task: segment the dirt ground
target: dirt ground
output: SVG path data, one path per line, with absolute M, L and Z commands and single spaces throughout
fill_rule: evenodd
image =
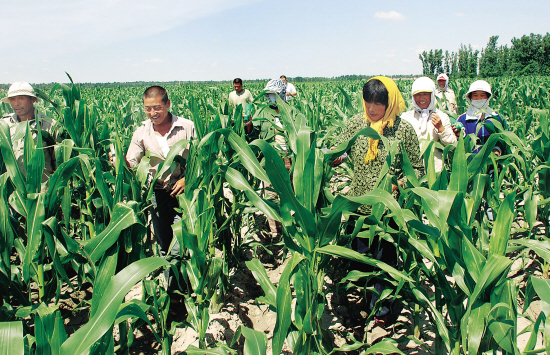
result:
M 374 321 L 366 322 L 368 310 L 364 297 L 356 293 L 343 291 L 339 281 L 344 276 L 337 272 L 325 278 L 327 304 L 322 318 L 324 326 L 331 331 L 336 346 L 344 345 L 351 335 L 372 345 L 383 338 L 391 338 L 397 341 L 400 350 L 406 354 L 435 354 L 434 344 L 435 336 L 426 313 L 421 314 L 421 328 L 422 340 L 414 339 L 412 331 L 412 313 L 405 307 L 394 326 L 385 328 L 376 325 Z M 211 313 L 206 339 L 209 344 L 221 343 L 230 344 L 240 324 L 264 332 L 268 338 L 268 354 L 271 354 L 271 341 L 275 325 L 276 315 L 267 305 L 258 303 L 255 299 L 264 293 L 244 263 L 230 275 L 231 284 L 229 293 L 223 306 L 217 313 Z M 276 285 L 288 260 L 281 247 L 274 246 L 270 248 L 274 256 L 259 252 L 257 256 L 266 268 L 270 280 Z M 190 345 L 199 346 L 198 334 L 190 327 L 181 327 L 176 329 L 172 346 L 172 355 L 181 353 Z M 135 331 L 134 354 L 156 354 L 160 347 L 155 341 L 150 331 Z M 518 259 L 514 264 L 509 276 L 515 280 L 523 288 L 529 273 L 541 274 L 533 260 Z M 518 303 L 518 333 L 530 325 L 540 314 L 540 301 L 533 302 L 524 317 L 522 314 L 523 303 L 520 299 Z M 127 300 L 141 297 L 141 284 L 139 284 L 127 295 Z M 524 349 L 531 333 L 525 333 L 518 338 L 518 345 L 520 350 Z M 259 241 L 269 244 L 270 234 L 258 234 Z M 539 334 L 536 348 L 542 347 L 542 335 Z M 237 347 L 238 354 L 242 354 L 242 338 Z M 283 354 L 292 354 L 288 348 L 283 348 Z M 348 352 L 353 354 L 358 352 Z

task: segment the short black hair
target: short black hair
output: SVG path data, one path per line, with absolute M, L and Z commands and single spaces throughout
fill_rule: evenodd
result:
M 165 104 L 169 101 L 168 96 L 166 89 L 160 86 L 151 86 L 144 91 L 142 99 L 145 100 L 146 98 L 150 98 L 160 96 L 163 103 Z
M 283 78 L 287 79 L 288 78 L 284 75 L 282 75 L 281 74 L 280 79 Z
M 236 78 L 233 80 L 233 84 L 242 84 L 242 79 L 240 78 Z
M 383 104 L 387 108 L 388 106 L 389 94 L 387 89 L 381 81 L 377 79 L 373 79 L 364 84 L 363 91 L 363 99 L 368 103 L 376 103 Z

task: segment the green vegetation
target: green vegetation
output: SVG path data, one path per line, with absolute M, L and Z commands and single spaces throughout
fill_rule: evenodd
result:
M 517 76 L 534 75 L 550 75 L 550 32 L 544 35 L 536 34 L 525 35 L 520 38 L 512 38 L 512 46 L 505 45 L 497 46 L 499 36 L 491 36 L 485 48 L 480 51 L 472 49 L 471 45 L 461 45 L 458 52 L 451 52 L 438 49 L 426 51 L 419 55 L 423 69 L 423 75 L 432 76 L 445 72 L 452 78 L 473 78 L 478 75 L 484 78 L 511 75 Z
M 366 273 L 352 271 L 341 280 L 340 291 L 356 290 L 364 296 L 379 292 L 379 299 L 363 322 L 371 321 L 384 300 L 398 302 L 411 312 L 411 329 L 400 342 L 413 340 L 423 347 L 429 333 L 435 333 L 434 353 L 473 354 L 499 351 L 509 354 L 549 352 L 550 322 L 546 321 L 549 298 L 550 133 L 548 77 L 533 77 L 488 79 L 494 90 L 491 106 L 507 119 L 512 130 L 494 134 L 477 156 L 471 154 L 474 142 L 470 136 L 444 149 L 445 169 L 437 174 L 433 166 L 434 143 L 428 144 L 423 152 L 427 174 L 418 181 L 410 167 L 404 166 L 408 179 L 397 201 L 390 196 L 393 176 L 387 172 L 398 155 L 392 146 L 375 190 L 361 197 L 346 197 L 330 188 L 335 181 L 344 189 L 352 160 L 335 169 L 327 164 L 352 144 L 348 142 L 323 155 L 320 148 L 331 148 L 347 119 L 362 110 L 360 91 L 364 81 L 352 80 L 296 84 L 300 95 L 289 105 L 278 101 L 291 166 L 290 173 L 270 140 L 246 142 L 241 107 L 233 113 L 226 103 L 231 84 L 167 84 L 173 113 L 194 120 L 199 138 L 191 140 L 184 193 L 178 197 L 184 219 L 173 227 L 181 248 L 180 255 L 167 259 L 160 258 L 157 246 L 152 246 L 146 211 L 152 191 L 145 174 L 149 159 L 144 159 L 134 172 L 125 167 L 122 158 L 137 124 L 146 119 L 140 98 L 145 86 L 87 87 L 59 84 L 38 93 L 44 99 L 36 109 L 59 122 L 53 135 L 57 167 L 45 192 L 40 189 L 45 144 L 40 131 L 36 143 L 30 138 L 25 141 L 26 176 L 14 161 L 9 128 L 0 121 L 0 292 L 0 349 L 8 354 L 131 354 L 134 346 L 134 330 L 148 327 L 160 346 L 159 354 L 170 354 L 176 327 L 192 327 L 199 335 L 199 347 L 189 346 L 187 354 L 237 354 L 237 341 L 244 336 L 244 354 L 266 354 L 268 343 L 276 355 L 285 347 L 295 354 L 326 354 L 342 352 L 399 353 L 396 340 L 387 338 L 373 345 L 348 333 L 345 344 L 337 347 L 322 318 L 329 311 L 326 296 L 326 275 L 333 276 L 353 261 L 375 266 L 377 271 Z M 211 316 L 226 300 L 233 271 L 246 265 L 264 293 L 255 299 L 277 313 L 273 336 L 269 341 L 265 334 L 241 325 L 231 341 L 214 343 L 205 336 Z M 287 261 L 279 281 L 274 285 L 256 254 L 268 248 L 251 237 L 265 217 L 282 223 L 281 247 Z M 354 237 L 372 238 L 378 236 L 398 245 L 399 263 L 393 267 L 347 248 Z M 173 270 L 189 313 L 185 322 L 169 322 L 170 298 L 163 286 L 162 269 Z M 264 83 L 245 84 L 255 97 L 253 122 L 274 125 L 274 111 L 268 107 L 261 93 Z M 531 301 L 541 299 L 543 311 L 526 330 L 517 328 Z M 449 83 L 456 94 L 460 112 L 467 110 L 463 97 L 471 81 L 462 78 Z M 534 268 L 522 268 L 525 283 L 519 285 L 509 276 L 513 263 L 534 259 Z M 66 302 L 71 291 L 92 290 L 92 296 L 69 308 Z M 125 301 L 124 296 L 136 282 L 143 282 L 142 299 Z M 177 152 L 188 143 L 183 140 L 172 148 L 160 169 L 169 169 Z M 361 278 L 382 280 L 383 291 L 352 283 Z M 498 158 L 490 151 L 499 140 L 509 145 L 508 153 Z M 518 349 L 517 335 L 520 330 L 532 334 L 526 349 Z M 405 99 L 410 97 L 411 80 L 398 80 L 398 85 Z M 370 216 L 360 216 L 353 213 L 360 204 L 373 205 Z M 85 324 L 77 328 L 66 324 L 75 314 L 84 315 Z M 116 146 L 116 163 L 113 168 L 107 156 L 111 142 Z M 31 129 L 24 122 L 17 130 L 31 138 Z M 496 220 L 487 220 L 484 205 L 491 207 Z M 376 131 L 367 128 L 358 134 L 378 138 Z M 543 348 L 535 348 L 538 334 L 544 335 Z M 10 112 L 10 105 L 0 104 L 0 114 Z M 429 315 L 428 325 L 419 321 L 421 313 Z M 492 166 L 496 172 L 493 182 L 486 171 Z

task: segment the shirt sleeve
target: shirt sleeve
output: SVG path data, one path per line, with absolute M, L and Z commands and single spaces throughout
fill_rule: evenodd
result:
M 132 139 L 126 155 L 126 159 L 130 165 L 131 169 L 138 165 L 145 153 L 143 142 L 140 138 L 139 129 L 137 130 L 132 137 Z
M 455 143 L 457 142 L 457 138 L 452 129 L 450 119 L 448 115 L 441 112 L 437 112 L 441 119 L 442 123 L 444 127 L 444 131 L 441 133 L 438 132 L 438 136 L 440 141 L 444 146 Z
M 362 127 L 362 115 L 361 113 L 350 118 L 343 130 L 336 140 L 334 145 L 336 146 L 351 139 Z

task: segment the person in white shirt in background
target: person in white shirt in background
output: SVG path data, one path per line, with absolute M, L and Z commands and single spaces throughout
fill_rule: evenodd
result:
M 455 94 L 453 90 L 449 88 L 448 84 L 449 82 L 449 77 L 443 73 L 438 75 L 436 80 L 437 82 L 437 90 L 435 93 L 435 95 L 440 102 L 440 108 L 447 110 L 453 113 L 458 114 L 458 106 L 457 106 Z
M 244 113 L 244 108 L 247 103 L 252 103 L 254 99 L 252 95 L 248 89 L 244 89 L 242 79 L 236 77 L 233 81 L 234 92 L 233 90 L 229 95 L 229 102 L 230 106 L 237 107 L 240 103 L 243 107 L 243 111 Z
M 427 77 L 420 77 L 415 80 L 412 86 L 412 98 L 413 110 L 403 113 L 400 117 L 411 123 L 418 137 L 421 144 L 421 152 L 428 141 L 440 142 L 444 146 L 457 142 L 457 138 L 452 129 L 449 116 L 440 110 L 435 108 L 435 93 L 436 89 L 433 80 Z M 442 150 L 435 147 L 434 157 L 435 171 L 441 171 L 443 167 L 442 154 Z
M 288 102 L 289 102 L 291 98 L 297 96 L 297 92 L 295 86 L 287 81 L 287 79 L 285 75 L 281 75 L 280 78 L 285 84 L 286 86 L 286 94 L 285 101 Z

